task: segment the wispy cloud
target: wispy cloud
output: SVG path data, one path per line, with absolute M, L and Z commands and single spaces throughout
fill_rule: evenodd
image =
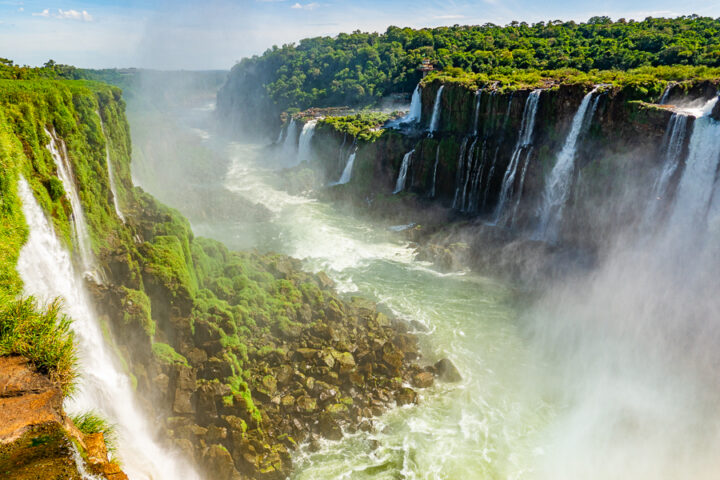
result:
M 45 9 L 41 12 L 36 12 L 31 15 L 34 16 L 48 18 L 52 17 L 55 18 L 73 20 L 88 22 L 92 21 L 93 17 L 85 10 L 80 11 L 72 9 L 68 10 L 58 9 L 56 13 L 51 13 L 49 9 Z
M 313 2 L 302 5 L 303 4 L 297 3 L 296 3 L 291 6 L 292 9 L 313 10 L 319 7 L 319 3 Z
M 460 15 L 454 14 L 456 15 L 450 14 L 446 14 L 448 15 L 440 15 L 433 17 L 436 19 L 447 20 L 458 19 L 462 19 L 467 17 L 464 15 Z

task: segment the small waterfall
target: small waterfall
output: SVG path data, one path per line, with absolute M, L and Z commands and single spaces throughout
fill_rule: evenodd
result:
M 671 92 L 675 85 L 675 82 L 669 82 L 667 85 L 659 102 L 659 104 L 664 105 L 666 104 L 669 98 Z
M 305 162 L 309 163 L 312 158 L 312 153 L 311 142 L 315 131 L 315 127 L 317 123 L 317 120 L 311 120 L 304 125 L 300 135 L 299 142 L 297 165 Z
M 73 412 L 97 411 L 119 428 L 118 454 L 126 472 L 133 480 L 151 480 L 189 478 L 199 478 L 182 459 L 167 452 L 154 441 L 147 422 L 136 405 L 130 380 L 117 366 L 115 359 L 105 344 L 104 337 L 81 279 L 75 274 L 69 254 L 60 243 L 25 179 L 21 178 L 18 187 L 24 214 L 30 230 L 30 234 L 20 253 L 17 269 L 25 285 L 25 294 L 35 296 L 38 300 L 46 302 L 58 297 L 64 299 L 64 312 L 74 320 L 72 325 L 80 357 L 80 377 L 78 391 L 65 401 L 67 410 Z
M 506 204 L 512 195 L 518 167 L 520 163 L 522 154 L 531 144 L 535 125 L 537 111 L 541 90 L 537 88 L 529 94 L 525 104 L 521 125 L 517 142 L 509 164 L 504 176 L 498 203 L 495 210 L 494 217 L 494 222 L 497 222 L 502 214 Z
M 462 141 L 458 157 L 458 161 L 456 179 L 456 188 L 452 208 L 456 209 L 458 208 L 462 208 L 464 201 L 464 194 L 461 198 L 461 187 L 464 187 L 467 183 L 467 178 L 471 173 L 466 165 L 466 149 L 469 137 L 465 137 Z
M 332 185 L 338 185 L 347 184 L 351 180 L 354 163 L 356 156 L 357 150 L 357 146 L 349 156 L 345 167 L 339 180 Z
M 671 117 L 668 124 L 665 135 L 663 148 L 665 152 L 665 159 L 662 170 L 653 187 L 652 195 L 645 216 L 645 221 L 646 225 L 652 225 L 657 218 L 661 205 L 665 203 L 670 182 L 681 163 L 683 148 L 686 139 L 687 131 L 687 126 L 689 115 L 682 113 L 674 113 Z
M 429 130 L 429 135 L 432 136 L 438 129 L 440 120 L 441 110 L 441 98 L 444 87 L 444 85 L 441 85 L 437 92 L 434 104 Z
M 479 126 L 479 114 L 482 94 L 482 90 L 477 90 L 475 94 L 476 96 L 473 119 L 473 134 L 477 135 Z
M 286 132 L 285 139 L 283 143 L 282 154 L 285 165 L 293 165 L 298 152 L 298 128 L 294 118 L 291 118 L 290 122 L 287 127 Z
M 89 272 L 92 268 L 94 264 L 94 256 L 90 245 L 88 232 L 83 210 L 78 192 L 76 187 L 74 173 L 63 141 L 55 136 L 54 132 L 51 132 L 45 129 L 46 135 L 50 138 L 50 142 L 46 147 L 50 152 L 57 166 L 57 170 L 58 176 L 61 180 L 72 209 L 71 224 L 73 228 L 73 234 L 75 243 L 80 257 L 80 261 L 84 272 Z
M 415 150 L 413 149 L 405 154 L 402 161 L 397 180 L 395 189 L 392 194 L 396 194 L 404 190 L 405 186 L 406 180 L 407 175 L 413 154 L 414 154 Z
M 511 217 L 510 226 L 515 227 L 516 217 L 519 207 L 521 201 L 523 188 L 526 175 L 532 154 L 533 148 L 531 146 L 526 156 L 526 160 L 521 173 L 520 182 L 518 187 L 517 198 L 514 205 Z
M 286 129 L 282 127 L 281 127 L 276 141 L 274 143 L 277 145 L 281 144 L 283 136 L 283 132 L 284 133 Z
M 588 122 L 585 117 L 589 109 L 592 98 L 599 87 L 596 87 L 584 97 L 573 119 L 571 128 L 564 145 L 557 158 L 555 165 L 549 175 L 543 194 L 543 203 L 540 213 L 540 222 L 536 237 L 545 239 L 554 242 L 557 234 L 557 229 L 562 218 L 562 213 L 571 188 L 577 144 L 579 138 Z
M 440 144 L 439 142 L 436 151 L 436 156 L 433 171 L 432 181 L 430 193 L 430 198 L 434 198 L 436 195 L 436 184 L 437 172 L 440 156 L 439 158 L 440 152 Z
M 414 123 L 420 123 L 422 114 L 421 89 L 419 82 L 412 95 L 410 108 L 407 115 L 400 119 L 399 123 L 403 124 Z
M 694 226 L 701 224 L 705 221 L 712 197 L 720 159 L 720 123 L 710 117 L 710 113 L 718 98 L 716 97 L 706 104 L 702 116 L 695 119 L 693 130 L 690 140 L 685 168 L 679 184 L 677 190 L 669 224 L 673 228 L 682 233 Z
M 117 190 L 115 182 L 114 171 L 111 162 L 109 144 L 109 137 L 105 129 L 103 120 L 99 112 L 96 112 L 99 118 L 102 131 L 106 141 L 105 146 L 106 158 L 106 162 L 111 192 L 115 211 L 117 216 L 125 223 L 125 218 L 120 208 L 118 200 Z

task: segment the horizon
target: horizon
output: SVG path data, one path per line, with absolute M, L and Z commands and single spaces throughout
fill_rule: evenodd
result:
M 157 1 L 151 2 L 117 2 L 105 0 L 27 2 L 20 0 L 0 0 L 0 43 L 6 46 L 2 55 L 20 65 L 39 66 L 52 59 L 57 63 L 92 69 L 132 68 L 173 71 L 228 70 L 242 58 L 261 54 L 271 47 L 295 43 L 304 38 L 336 35 L 355 31 L 384 33 L 389 26 L 416 28 L 433 28 L 458 25 L 482 25 L 488 23 L 505 26 L 515 21 L 531 24 L 556 20 L 582 22 L 596 16 L 608 16 L 614 21 L 621 19 L 640 21 L 647 17 L 666 18 L 694 15 L 716 18 L 720 17 L 720 5 L 709 5 L 699 0 L 689 0 L 680 7 L 666 0 L 655 2 L 642 0 L 629 9 L 616 0 L 600 2 L 578 1 L 570 9 L 560 1 L 551 1 L 539 6 L 529 0 L 480 0 L 450 3 L 424 0 L 419 2 L 397 1 L 383 4 L 377 0 L 366 2 L 361 7 L 348 0 L 329 0 L 325 2 L 284 0 L 214 1 L 209 3 Z

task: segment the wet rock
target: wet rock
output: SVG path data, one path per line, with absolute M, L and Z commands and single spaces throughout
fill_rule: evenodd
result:
M 438 379 L 445 382 L 452 383 L 458 382 L 462 380 L 462 376 L 461 375 L 453 363 L 449 359 L 445 358 L 438 361 L 434 366 L 435 371 L 436 369 L 438 375 Z
M 432 386 L 434 382 L 434 377 L 432 373 L 428 372 L 421 372 L 414 375 L 412 379 L 412 383 L 414 387 L 419 388 L 428 388 Z
M 417 393 L 413 389 L 408 387 L 404 387 L 397 393 L 396 398 L 398 405 L 405 405 L 417 403 Z
M 209 447 L 204 455 L 203 459 L 207 473 L 209 478 L 216 480 L 233 480 L 237 474 L 232 456 L 223 445 L 215 444 Z
M 296 401 L 297 407 L 300 412 L 306 413 L 310 413 L 314 412 L 317 408 L 317 403 L 315 399 L 306 395 L 299 397 Z
M 720 122 L 720 99 L 715 105 L 711 113 L 711 117 L 716 120 Z
M 316 278 L 317 278 L 321 288 L 325 289 L 329 289 L 334 287 L 335 285 L 334 281 L 324 272 L 321 271 L 316 274 Z
M 194 414 L 196 410 L 193 400 L 193 392 L 185 390 L 177 389 L 175 393 L 175 397 L 173 405 L 173 412 L 177 414 Z
M 349 352 L 343 352 L 333 351 L 332 355 L 339 366 L 340 373 L 347 373 L 355 369 L 356 364 L 353 355 Z

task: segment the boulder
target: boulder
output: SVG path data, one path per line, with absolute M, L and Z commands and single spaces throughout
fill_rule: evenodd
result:
M 438 378 L 442 381 L 452 383 L 458 382 L 462 380 L 462 376 L 461 375 L 453 363 L 449 359 L 445 358 L 437 362 L 434 366 L 434 368 L 438 374 Z
M 419 388 L 428 388 L 432 386 L 434 382 L 434 377 L 432 373 L 428 372 L 421 372 L 416 374 L 412 378 L 412 383 L 414 387 Z

